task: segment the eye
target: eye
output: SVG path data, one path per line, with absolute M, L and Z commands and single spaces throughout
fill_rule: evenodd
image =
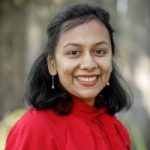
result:
M 97 49 L 94 51 L 94 55 L 99 56 L 97 57 L 101 57 L 105 55 L 106 51 L 103 49 Z
M 69 53 L 72 55 L 79 55 L 81 53 L 79 51 L 75 50 L 74 50 Z
M 78 50 L 70 50 L 67 52 L 67 56 L 68 55 L 71 57 L 77 57 L 82 53 Z

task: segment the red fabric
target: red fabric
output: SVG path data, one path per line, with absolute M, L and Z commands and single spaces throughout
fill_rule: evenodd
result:
M 107 113 L 106 109 L 96 109 L 82 102 L 75 97 L 73 101 L 74 103 L 74 107 L 71 113 L 68 115 L 63 116 L 56 113 L 52 110 L 39 110 L 32 108 L 26 112 L 23 116 L 15 125 L 12 129 L 9 134 L 6 142 L 6 146 L 5 150 L 85 150 L 130 150 L 130 140 L 127 131 L 120 122 L 115 116 L 111 116 Z

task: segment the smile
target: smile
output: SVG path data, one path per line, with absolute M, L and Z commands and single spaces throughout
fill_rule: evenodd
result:
M 97 78 L 97 76 L 87 77 L 82 77 L 78 76 L 77 79 L 81 81 L 87 82 L 91 82 L 96 80 Z
M 100 76 L 98 75 L 79 75 L 81 76 L 77 76 L 76 79 L 77 79 L 79 84 L 86 87 L 90 87 L 96 85 L 98 77 Z

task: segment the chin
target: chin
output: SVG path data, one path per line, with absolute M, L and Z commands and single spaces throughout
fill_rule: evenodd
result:
M 92 91 L 89 92 L 88 90 L 87 92 L 83 92 L 81 95 L 82 97 L 87 98 L 94 98 L 100 93 L 98 92 L 94 92 L 96 91 L 90 92 Z

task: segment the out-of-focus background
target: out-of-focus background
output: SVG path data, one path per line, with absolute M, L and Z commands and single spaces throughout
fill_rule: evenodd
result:
M 9 130 L 16 120 L 22 115 L 26 108 L 26 106 L 23 101 L 23 94 L 26 77 L 33 62 L 36 58 L 44 49 L 46 41 L 46 29 L 50 19 L 57 12 L 64 7 L 79 2 L 91 2 L 91 0 L 1 0 L 0 3 L 0 150 L 4 149 L 4 144 Z M 127 81 L 130 88 L 131 89 L 134 102 L 131 110 L 126 113 L 121 113 L 120 117 L 129 130 L 132 140 L 133 145 L 132 150 L 146 150 L 150 149 L 150 128 L 149 130 L 150 122 L 150 39 L 150 0 L 94 0 L 92 1 L 103 7 L 111 13 L 111 21 L 116 30 L 115 37 L 118 53 L 117 59 L 121 72 Z

